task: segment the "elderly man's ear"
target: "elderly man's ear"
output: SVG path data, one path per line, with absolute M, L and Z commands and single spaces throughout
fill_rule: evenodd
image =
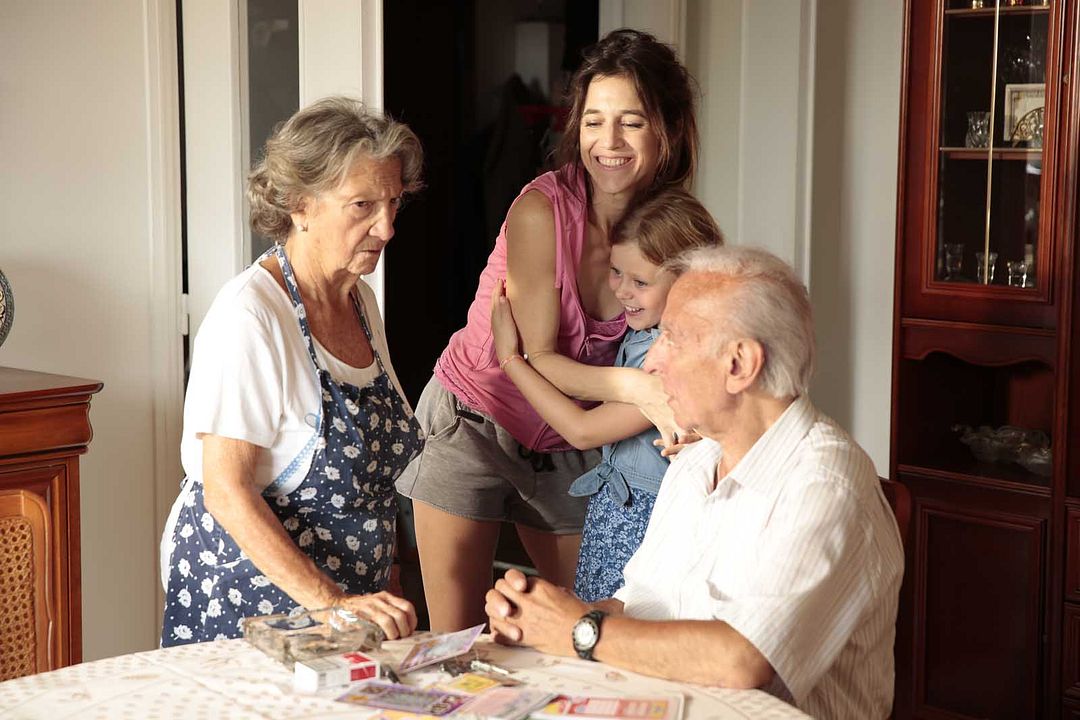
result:
M 728 393 L 734 395 L 744 392 L 752 386 L 762 371 L 765 358 L 763 346 L 757 341 L 746 339 L 731 342 L 729 353 L 724 356 L 725 385 Z

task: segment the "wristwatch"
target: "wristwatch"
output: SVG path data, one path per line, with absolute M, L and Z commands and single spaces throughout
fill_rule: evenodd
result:
M 593 651 L 600 638 L 602 622 L 607 613 L 598 609 L 594 609 L 583 616 L 575 623 L 572 629 L 572 644 L 579 657 L 586 660 L 594 661 Z

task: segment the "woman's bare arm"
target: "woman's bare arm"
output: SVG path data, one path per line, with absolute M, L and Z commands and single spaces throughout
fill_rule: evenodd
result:
M 506 293 L 514 309 L 514 316 L 526 353 L 556 353 L 560 316 L 560 294 L 555 282 L 556 242 L 554 216 L 550 201 L 539 191 L 530 191 L 518 199 L 511 208 L 507 217 L 507 272 Z

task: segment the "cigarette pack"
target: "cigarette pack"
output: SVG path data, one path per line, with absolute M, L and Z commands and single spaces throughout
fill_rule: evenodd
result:
M 294 689 L 298 692 L 312 693 L 327 687 L 344 686 L 362 680 L 378 678 L 380 671 L 380 662 L 360 652 L 348 652 L 336 655 L 329 655 L 296 662 L 294 668 Z

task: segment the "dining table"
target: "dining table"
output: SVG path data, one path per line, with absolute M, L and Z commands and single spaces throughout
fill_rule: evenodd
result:
M 292 671 L 240 638 L 138 652 L 84 663 L 0 683 L 0 717 L 16 719 L 146 720 L 241 719 L 275 720 L 376 717 L 380 711 L 335 700 L 346 688 L 329 689 L 313 695 L 294 691 Z M 575 697 L 683 697 L 683 720 L 772 719 L 806 718 L 803 712 L 764 691 L 715 688 L 648 677 L 596 662 L 546 655 L 530 648 L 498 645 L 485 635 L 473 646 L 477 657 L 512 672 L 513 679 L 545 691 Z M 415 643 L 431 636 L 419 632 L 408 639 L 383 642 L 380 650 L 370 653 L 384 663 L 397 666 Z M 416 676 L 431 677 L 419 671 L 402 678 L 407 685 Z

